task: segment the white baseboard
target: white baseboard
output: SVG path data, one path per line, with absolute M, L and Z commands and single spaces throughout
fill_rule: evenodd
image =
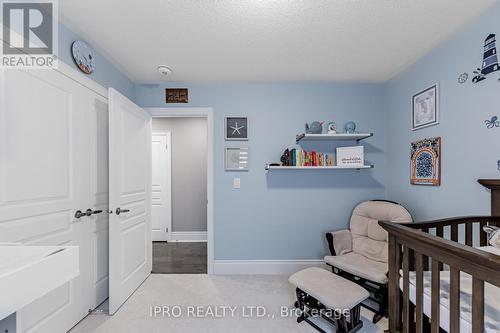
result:
M 274 275 L 288 275 L 308 267 L 322 267 L 327 269 L 327 267 L 323 260 L 214 260 L 214 274 L 219 275 L 257 275 L 261 274 Z
M 204 232 L 172 232 L 171 235 L 171 242 L 206 242 L 207 240 L 207 233 L 206 231 Z

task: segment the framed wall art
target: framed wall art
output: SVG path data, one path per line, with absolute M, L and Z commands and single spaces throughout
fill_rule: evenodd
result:
M 441 182 L 441 140 L 440 136 L 435 138 L 430 138 L 417 141 L 411 143 L 411 178 L 410 183 L 414 185 L 421 185 L 440 186 Z
M 436 125 L 439 123 L 439 89 L 438 82 L 430 87 L 412 96 L 412 130 L 415 130 L 426 127 Z
M 165 88 L 166 103 L 188 103 L 188 89 L 186 88 Z
M 244 141 L 248 140 L 248 118 L 244 116 L 226 116 L 225 119 L 225 141 Z
M 249 159 L 248 148 L 225 148 L 225 171 L 249 171 Z

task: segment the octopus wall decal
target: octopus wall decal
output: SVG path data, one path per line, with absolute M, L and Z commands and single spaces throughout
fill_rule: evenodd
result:
M 491 129 L 495 127 L 500 127 L 500 121 L 499 121 L 497 116 L 492 116 L 491 119 L 488 119 L 484 121 L 485 124 L 488 129 Z

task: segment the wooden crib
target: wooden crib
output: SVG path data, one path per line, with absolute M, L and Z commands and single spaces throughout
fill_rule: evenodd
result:
M 485 225 L 500 225 L 500 180 L 483 180 L 482 184 L 492 189 L 492 212 L 495 216 L 461 217 L 419 223 L 399 224 L 379 222 L 389 235 L 389 332 L 428 332 L 437 333 L 441 331 L 456 332 L 470 331 L 474 333 L 485 333 L 485 282 L 489 291 L 500 287 L 500 256 L 475 247 L 487 245 L 487 234 L 481 229 Z M 464 324 L 464 313 L 461 313 L 461 302 L 465 302 L 461 295 L 461 284 L 465 285 L 464 281 L 471 282 L 471 317 L 469 322 Z M 443 292 L 443 275 L 448 279 L 446 302 L 441 299 Z M 428 295 L 424 291 L 424 283 L 430 284 Z M 447 311 L 443 310 L 443 303 L 447 304 Z M 439 318 L 446 312 L 447 318 Z M 470 325 L 465 330 L 463 325 Z M 464 280 L 465 275 L 470 280 Z M 496 326 L 492 331 L 496 331 Z

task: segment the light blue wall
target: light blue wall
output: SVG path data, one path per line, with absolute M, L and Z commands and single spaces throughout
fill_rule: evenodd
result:
M 481 65 L 484 41 L 488 34 L 495 33 L 500 37 L 500 4 L 497 4 L 487 13 L 437 48 L 411 68 L 387 84 L 386 90 L 388 131 L 387 140 L 387 188 L 388 198 L 398 201 L 407 206 L 418 220 L 460 215 L 481 214 L 489 214 L 490 193 L 477 183 L 477 178 L 500 177 L 496 162 L 500 157 L 500 128 L 487 130 L 483 121 L 494 115 L 500 116 L 500 72 L 491 75 L 483 82 L 476 84 L 471 83 L 472 71 Z M 442 136 L 442 185 L 437 187 L 413 186 L 409 184 L 410 172 L 409 156 L 410 152 L 409 143 L 420 138 Z M 411 132 L 411 95 L 436 82 L 440 82 L 440 125 Z M 458 83 L 457 78 L 461 72 L 468 72 L 470 77 L 467 83 L 462 85 Z
M 114 88 L 129 98 L 134 99 L 134 84 L 129 78 L 118 69 L 105 57 L 95 50 L 94 52 L 96 67 L 96 71 L 88 76 L 106 88 L 110 87 Z M 59 24 L 59 59 L 79 71 L 74 62 L 71 55 L 71 45 L 73 41 L 79 39 L 79 36 L 62 24 Z
M 171 87 L 189 87 L 189 103 L 180 106 L 199 107 L 213 107 L 215 115 L 215 196 L 214 201 L 215 259 L 321 259 L 327 252 L 324 237 L 325 232 L 346 227 L 353 207 L 356 203 L 368 199 L 385 197 L 385 178 L 386 160 L 385 156 L 386 130 L 384 115 L 384 85 L 321 83 L 192 83 L 179 82 L 167 84 Z M 265 163 L 277 161 L 285 148 L 295 145 L 295 134 L 303 131 L 304 123 L 313 120 L 333 120 L 342 125 L 350 119 L 359 124 L 359 129 L 376 133 L 374 137 L 366 141 L 366 158 L 376 166 L 374 170 L 352 171 L 286 171 L 265 173 Z M 249 117 L 250 140 L 246 142 L 225 142 L 223 121 L 225 115 L 245 115 Z M 249 172 L 224 172 L 224 147 L 249 146 L 251 164 Z M 166 107 L 164 86 L 148 86 L 136 85 L 136 102 L 143 107 Z M 241 177 L 241 190 L 232 189 L 232 177 Z M 332 147 L 309 145 L 307 149 Z
M 104 86 L 112 86 L 144 107 L 164 107 L 164 87 L 189 87 L 190 103 L 170 106 L 213 107 L 215 114 L 215 259 L 321 259 L 326 252 L 324 232 L 345 227 L 353 207 L 357 202 L 374 198 L 389 198 L 407 206 L 416 220 L 449 216 L 489 213 L 489 192 L 476 183 L 476 178 L 500 177 L 495 162 L 500 159 L 500 129 L 485 130 L 484 120 L 500 113 L 500 73 L 492 75 L 480 84 L 458 84 L 457 77 L 461 72 L 471 72 L 481 64 L 483 39 L 490 33 L 500 34 L 500 4 L 496 4 L 489 12 L 434 50 L 414 66 L 386 84 L 300 83 L 192 83 L 180 82 L 158 85 L 135 85 L 103 56 L 96 52 L 97 71 L 91 77 Z M 375 165 L 375 169 L 362 171 L 264 172 L 264 164 L 278 160 L 284 148 L 293 146 L 295 134 L 302 131 L 304 122 L 316 120 L 333 120 L 342 125 L 349 120 L 357 121 L 360 130 L 372 131 L 376 135 L 366 142 L 366 159 Z M 442 187 L 410 186 L 409 145 L 412 141 L 431 136 L 442 136 Z M 412 94 L 436 82 L 440 82 L 441 100 L 441 124 L 412 133 L 410 101 Z M 246 142 L 224 142 L 223 118 L 227 115 L 248 115 L 250 124 L 250 140 Z M 246 173 L 224 172 L 224 147 L 250 147 L 251 169 Z M 62 25 L 60 31 L 59 58 L 73 66 L 70 52 L 71 42 L 79 37 Z M 241 177 L 242 188 L 236 191 L 231 188 L 233 177 Z M 329 150 L 334 148 L 327 145 L 307 145 L 305 149 Z

